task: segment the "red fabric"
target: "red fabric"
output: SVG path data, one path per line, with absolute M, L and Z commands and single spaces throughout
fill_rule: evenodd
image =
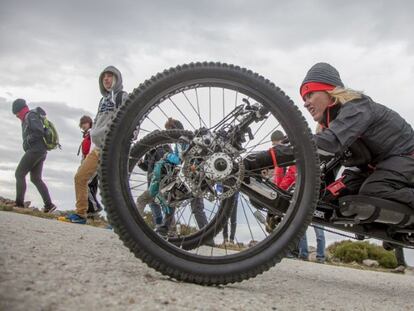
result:
M 275 167 L 274 170 L 274 181 L 273 179 L 274 184 L 278 185 L 279 186 L 283 179 L 285 175 L 284 170 L 282 167 Z
M 23 107 L 17 114 L 18 118 L 23 122 L 26 114 L 29 112 L 29 108 L 26 106 L 27 107 Z
M 301 96 L 303 100 L 304 100 L 305 95 L 311 92 L 322 91 L 330 91 L 336 88 L 337 87 L 329 84 L 316 82 L 308 82 L 308 83 L 303 84 L 300 90 Z
M 89 132 L 88 132 L 84 134 L 83 140 L 81 144 L 82 148 L 82 152 L 83 158 L 87 158 L 85 157 L 89 154 L 91 145 L 91 140 Z
M 274 148 L 270 148 L 269 151 L 271 155 L 274 168 L 275 167 L 277 167 L 277 163 L 276 154 Z
M 296 179 L 296 166 L 293 165 L 288 167 L 285 174 L 282 167 L 275 167 L 275 171 L 274 182 L 278 187 L 284 190 L 287 190 L 295 183 Z

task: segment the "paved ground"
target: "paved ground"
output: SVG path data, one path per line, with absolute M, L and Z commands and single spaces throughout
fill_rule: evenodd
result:
M 254 279 L 230 286 L 220 287 L 205 287 L 172 281 L 144 265 L 125 248 L 112 231 L 88 226 L 75 225 L 6 212 L 0 212 L 0 310 L 204 310 L 414 310 L 414 276 L 398 275 L 336 267 L 292 260 L 285 260 L 270 271 Z

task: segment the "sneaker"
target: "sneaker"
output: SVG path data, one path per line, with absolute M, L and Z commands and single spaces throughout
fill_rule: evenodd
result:
M 29 209 L 30 207 L 31 201 L 25 201 L 23 204 L 16 202 L 14 207 L 13 208 L 18 210 L 23 209 Z
M 325 264 L 325 259 L 321 258 L 316 258 L 316 263 L 323 264 Z
M 43 212 L 46 213 L 51 213 L 56 210 L 57 207 L 53 204 L 51 204 L 51 205 L 47 207 L 45 205 Z
M 78 224 L 86 224 L 86 218 L 82 217 L 77 214 L 69 214 L 69 215 L 61 217 L 58 218 L 59 221 L 68 222 Z

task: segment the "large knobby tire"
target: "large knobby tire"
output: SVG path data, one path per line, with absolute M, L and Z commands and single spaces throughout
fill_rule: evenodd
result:
M 101 192 L 110 223 L 123 242 L 137 257 L 142 259 L 145 263 L 163 274 L 168 275 L 179 280 L 210 285 L 237 282 L 253 277 L 269 269 L 281 260 L 289 249 L 293 249 L 305 232 L 311 220 L 318 196 L 319 184 L 319 162 L 309 127 L 298 109 L 284 93 L 272 83 L 261 76 L 250 71 L 236 66 L 218 63 L 195 63 L 169 69 L 147 80 L 131 93 L 128 99 L 120 108 L 108 129 L 101 157 L 100 176 Z M 276 115 L 294 146 L 298 176 L 296 183 L 296 189 L 291 202 L 291 206 L 283 221 L 283 226 L 257 245 L 237 254 L 212 258 L 195 255 L 178 248 L 158 237 L 137 214 L 127 183 L 128 169 L 128 157 L 131 139 L 137 124 L 151 109 L 152 105 L 172 92 L 191 84 L 203 84 L 209 81 L 216 83 L 226 83 L 266 106 L 272 114 Z

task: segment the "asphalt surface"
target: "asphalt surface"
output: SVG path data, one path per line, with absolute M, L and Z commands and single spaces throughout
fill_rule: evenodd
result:
M 222 287 L 207 287 L 177 282 L 159 274 L 135 258 L 112 231 L 88 226 L 76 225 L 7 212 L 0 212 L 0 310 L 205 310 L 414 310 L 414 276 L 359 270 L 286 259 L 265 274 L 244 282 Z

